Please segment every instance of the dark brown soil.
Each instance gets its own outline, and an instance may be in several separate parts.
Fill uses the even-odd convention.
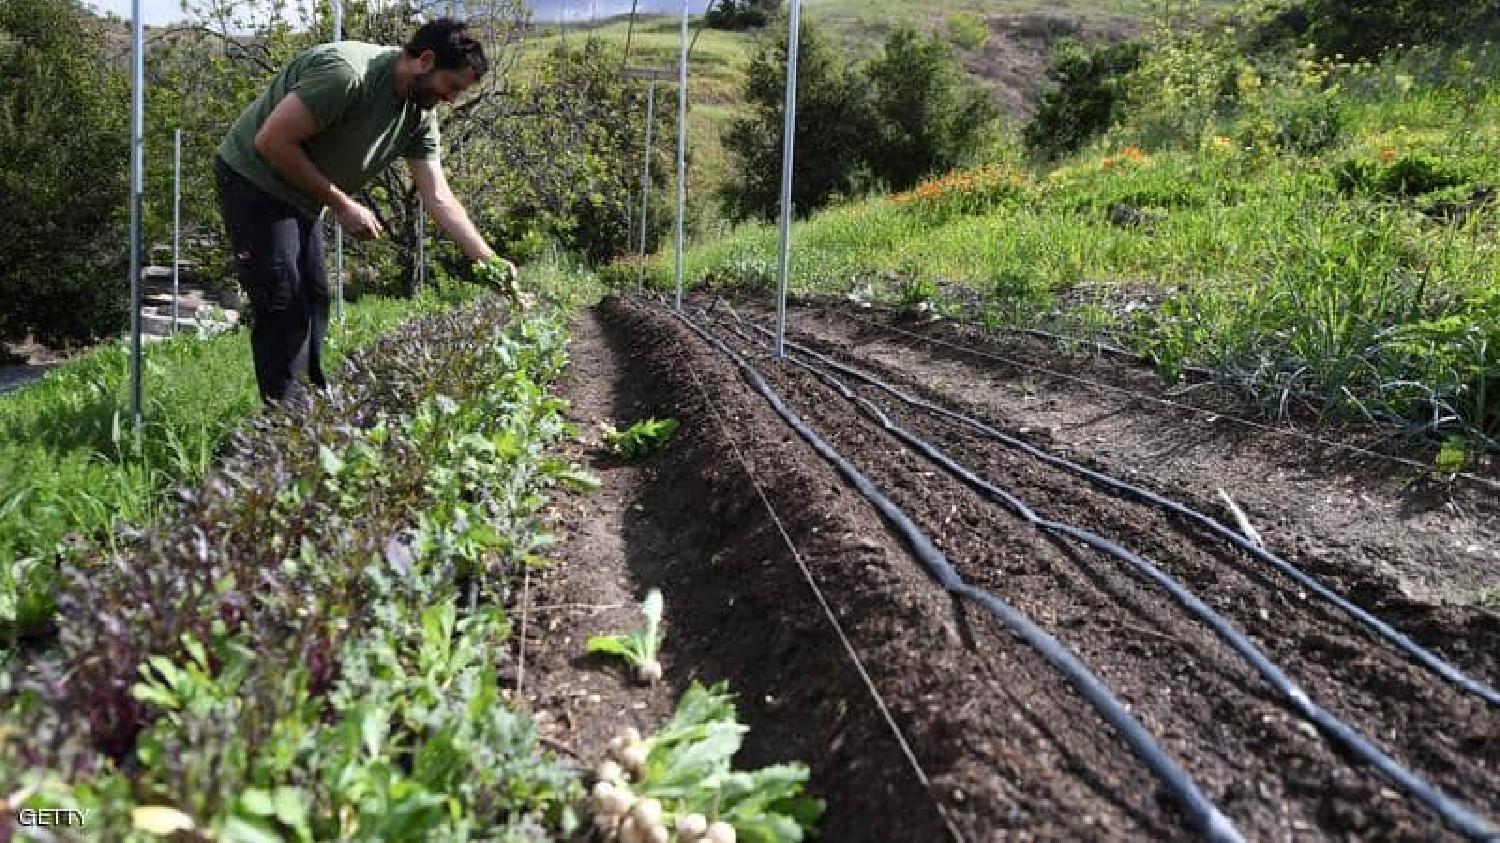
[[[631,687],[615,666],[580,658],[586,635],[636,624],[635,609],[553,610],[527,657],[534,704],[553,713],[552,734],[592,760],[624,719],[651,728],[690,679],[730,679],[752,731],[741,760],[751,766],[799,757],[812,765],[814,791],[830,803],[822,831],[827,840],[940,840],[950,837],[936,804],[965,839],[1191,839],[1193,834],[1141,765],[1049,665],[984,614],[955,606],[883,527],[877,515],[752,393],[729,364],[662,309],[611,299],[579,322],[573,376],[564,389],[580,426],[652,415],[677,417],[684,426],[668,447],[636,467],[619,467],[591,454],[606,484],[600,494],[559,505],[571,532],[558,567],[535,587],[533,605],[628,603],[656,585],[667,600],[666,683],[652,690]],[[1286,709],[1235,655],[1166,598],[1105,557],[1048,539],[901,446],[814,376],[771,361],[718,310],[713,325],[720,338],[754,359],[787,402],[916,519],[967,577],[1010,600],[1078,653],[1252,839],[1446,840],[1451,832],[1369,770],[1350,762]],[[981,413],[1007,430],[1052,428],[1049,445],[1220,514],[1211,489],[1221,485],[1245,508],[1272,546],[1490,682],[1500,673],[1500,621],[1492,611],[1428,605],[1388,571],[1437,567],[1419,537],[1396,543],[1377,570],[1362,551],[1376,525],[1331,532],[1317,496],[1342,482],[1303,471],[1286,481],[1287,452],[1216,448],[1188,423],[1135,405],[1108,407],[1067,382],[1018,385],[1019,372],[858,327],[847,315],[795,312],[797,335],[953,407]],[[1122,541],[1186,583],[1241,628],[1317,700],[1449,793],[1491,818],[1500,811],[1500,717],[1477,699],[1460,694],[1298,589],[1189,527],[862,389],[899,422],[1050,515]],[[798,549],[932,784],[925,793],[803,577],[787,541]],[[1485,502],[1462,497],[1462,539],[1496,551],[1492,522],[1478,523]],[[1393,487],[1388,478],[1353,476],[1374,511],[1384,512]],[[1181,441],[1192,458],[1151,457],[1163,444]],[[1427,513],[1434,534],[1446,529],[1440,514]],[[783,538],[757,488],[783,523]]]

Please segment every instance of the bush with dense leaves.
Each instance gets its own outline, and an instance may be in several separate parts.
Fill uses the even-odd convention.
[[[1109,127],[1125,97],[1125,77],[1141,65],[1145,45],[1135,42],[1109,44],[1090,47],[1074,42],[1065,42],[1054,51],[1047,73],[1047,79],[1052,87],[1041,97],[1035,114],[1022,132],[1028,151],[1044,159],[1056,158],[1077,150]]]
[[[128,83],[121,69],[105,56],[101,29],[74,0],[0,0],[0,133],[0,233],[0,340],[17,340],[31,332],[42,342],[57,345],[89,341],[119,329],[127,319],[128,259],[123,212],[127,212],[128,142]]]
[[[1302,0],[1288,4],[1262,26],[1256,38],[1262,46],[1293,38],[1298,43],[1313,42],[1324,56],[1341,55],[1347,58],[1375,58],[1383,51],[1394,46],[1475,41],[1500,33],[1500,5],[1490,0]]]
[[[906,27],[889,35],[882,53],[863,66],[855,65],[841,49],[804,24],[799,62],[792,202],[796,216],[806,215],[841,197],[851,197],[881,185],[897,189],[910,189],[925,178],[967,163],[983,145],[998,110],[988,93],[967,79],[951,48],[936,39],[925,39]],[[729,214],[737,219],[774,219],[779,213],[786,68],[785,38],[777,36],[761,49],[751,64],[746,90],[752,113],[732,124],[724,143],[738,163],[721,192]]]

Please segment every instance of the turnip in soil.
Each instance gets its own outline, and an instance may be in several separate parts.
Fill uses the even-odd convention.
[[[663,636],[660,627],[663,610],[663,599],[660,590],[652,589],[641,607],[645,620],[644,630],[614,635],[593,636],[587,641],[586,648],[587,653],[603,653],[622,657],[635,669],[637,678],[642,683],[653,684],[661,679],[663,671],[658,658]]]

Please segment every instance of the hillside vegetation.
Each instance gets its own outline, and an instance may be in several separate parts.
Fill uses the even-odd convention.
[[[1500,149],[1500,50],[1488,42],[1438,43],[1444,38],[1481,29],[1431,26],[1430,44],[1395,46],[1358,60],[1305,41],[1309,9],[1349,10],[1332,1],[1294,6],[1304,28],[1288,32],[1288,4],[1247,4],[1207,29],[1154,24],[1137,61],[1113,68],[1062,98],[1072,105],[1103,96],[1103,119],[1078,153],[1023,147],[1019,139],[990,150],[981,165],[932,180],[912,191],[839,205],[796,226],[792,284],[794,291],[852,293],[969,317],[990,325],[1053,323],[1075,332],[1103,333],[1149,356],[1170,381],[1192,366],[1209,367],[1280,411],[1302,401],[1337,417],[1399,419],[1416,429],[1469,437],[1450,440],[1443,461],[1462,465],[1464,446],[1491,445],[1500,431],[1500,301],[1492,163]],[[772,225],[749,225],[687,254],[688,277],[695,282],[744,282],[765,287],[774,281],[776,233]],[[1381,22],[1394,37],[1414,30],[1401,19]],[[657,264],[658,283],[670,280],[671,254]],[[1028,137],[1048,138],[1048,125],[1033,125]],[[1412,2],[1412,15],[1438,14]]]

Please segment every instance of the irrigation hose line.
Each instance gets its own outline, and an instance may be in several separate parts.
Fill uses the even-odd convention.
[[[1500,692],[1445,661],[1384,621],[1335,592],[1320,581],[1207,514],[1143,488],[1081,465],[1005,433],[977,419],[907,393],[867,373],[788,340],[787,346],[821,361],[833,369],[884,391],[902,401],[967,426],[986,436],[1095,483],[1192,521],[1229,542],[1262,563],[1270,565],[1325,601],[1340,609],[1397,648],[1460,689],[1479,697],[1494,707],[1500,707]],[[765,328],[755,324],[756,330],[766,333]]]
[[[793,357],[787,357],[794,364],[815,375],[849,401],[856,404],[884,430],[920,453],[972,488],[1008,508],[1031,527],[1074,540],[1093,549],[1126,562],[1140,574],[1167,592],[1175,601],[1204,624],[1241,657],[1300,715],[1317,726],[1326,736],[1373,767],[1414,800],[1418,801],[1471,840],[1484,841],[1495,839],[1497,831],[1466,806],[1454,800],[1395,761],[1349,725],[1311,700],[1301,688],[1251,642],[1241,630],[1146,558],[1086,529],[1040,516],[1030,506],[1011,493],[985,480],[938,448],[897,425],[873,402],[859,395],[829,372]],[[746,342],[763,344],[737,329],[730,328]]]
[[[1059,670],[1084,699],[1100,713],[1174,797],[1190,821],[1210,842],[1225,843],[1244,841],[1231,822],[1176,763],[1114,695],[1073,653],[1006,601],[963,580],[954,567],[910,517],[784,404],[751,364],[681,312],[673,311],[690,329],[734,363],[746,380],[803,439],[878,510],[889,525],[899,534],[914,555],[945,590],[981,605]]]
[[[1230,414],[1222,413],[1061,372],[1042,366],[940,339],[926,336],[892,326],[883,325],[851,315],[840,314],[840,316],[867,327],[911,338],[915,340],[1042,373],[1049,376],[1082,384],[1096,389],[1118,393],[1137,400],[1145,401],[1201,415],[1209,415],[1228,420],[1249,428],[1284,437],[1299,439],[1307,442],[1426,471],[1432,466],[1414,460],[1295,431],[1280,429]],[[1456,472],[1451,476],[1500,492],[1500,482],[1468,472]]]
[[[921,764],[842,626],[760,483],[728,425],[709,395],[696,370],[689,368],[690,373],[701,396],[710,410],[775,526],[807,583],[884,721],[892,733],[900,749],[923,789],[932,799],[934,807],[953,840],[963,843],[964,838],[949,814],[945,805],[933,795],[931,779]]]

